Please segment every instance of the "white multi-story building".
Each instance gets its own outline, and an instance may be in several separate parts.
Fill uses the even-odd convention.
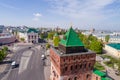
[[[106,44],[104,49],[105,49],[107,53],[115,57],[116,57],[120,58],[120,43],[109,43],[111,44]]]
[[[109,43],[120,43],[120,33],[118,32],[100,32],[100,31],[92,33],[88,31],[82,33],[85,35],[88,35],[88,37],[91,33],[93,36],[97,36],[96,37],[104,42],[105,42],[105,36],[108,35],[110,36]]]
[[[21,31],[17,34],[19,35],[19,39],[24,38],[25,40],[25,42],[30,43],[38,43],[38,31],[37,30],[33,28],[30,28],[26,31]]]

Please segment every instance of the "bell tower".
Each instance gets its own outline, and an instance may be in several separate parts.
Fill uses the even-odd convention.
[[[91,51],[86,49],[84,46],[84,45],[77,34],[72,28],[72,26],[66,33],[59,43],[59,44],[58,48],[51,47],[50,51],[51,67],[51,77],[50,75],[51,80],[92,80],[92,75],[93,67],[95,63],[96,54],[95,53]]]

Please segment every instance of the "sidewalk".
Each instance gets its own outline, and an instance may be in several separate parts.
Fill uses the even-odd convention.
[[[110,67],[106,66],[103,62],[102,60],[101,65],[103,65],[104,66],[107,72],[107,75],[114,79],[115,80],[120,80],[120,76],[118,76],[116,75],[114,70]]]
[[[6,75],[10,67],[11,60],[11,56],[12,58],[13,54],[8,54],[4,60],[2,60],[4,61],[0,63],[0,80]]]
[[[49,55],[45,61],[44,71],[45,79],[46,80],[50,80],[50,69],[51,71],[50,67],[51,65],[50,64],[50,60]]]

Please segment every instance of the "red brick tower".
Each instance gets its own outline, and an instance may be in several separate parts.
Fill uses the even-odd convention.
[[[93,68],[95,62],[96,54],[93,52],[89,50],[85,49],[83,44],[79,38],[76,32],[71,28],[70,28],[66,34],[65,34],[63,39],[60,42],[58,48],[56,48],[52,47],[50,50],[51,67],[51,77],[50,75],[51,80],[91,80]]]

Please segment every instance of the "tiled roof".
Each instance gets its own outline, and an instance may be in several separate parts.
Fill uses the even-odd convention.
[[[80,46],[84,46],[78,35],[72,28],[72,26],[66,33],[64,36],[64,38],[60,41],[60,45],[61,44],[67,47]]]
[[[27,32],[28,33],[33,33],[31,32],[38,33],[38,31],[37,30],[33,28],[29,28]]]

